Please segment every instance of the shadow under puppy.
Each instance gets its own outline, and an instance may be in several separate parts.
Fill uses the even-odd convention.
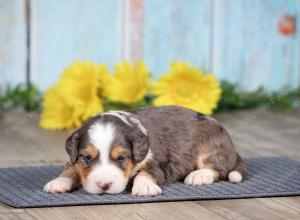
[[[246,176],[247,172],[243,162],[235,150],[232,142],[227,132],[215,119],[181,107],[169,106],[165,107],[152,107],[123,111],[110,111],[94,117],[73,133],[66,141],[66,150],[70,157],[70,161],[61,175],[45,185],[44,190],[49,193],[70,191],[81,186],[90,194],[100,194],[104,193],[113,194],[121,193],[126,187],[129,181],[133,179],[132,194],[137,196],[156,195],[161,194],[161,185],[174,182],[183,179],[185,184],[194,186],[212,183],[221,179],[227,179],[231,182],[235,183],[239,182]]]

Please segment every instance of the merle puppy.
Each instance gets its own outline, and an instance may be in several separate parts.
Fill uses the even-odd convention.
[[[138,196],[157,195],[162,193],[160,186],[183,179],[185,184],[194,186],[212,183],[221,179],[236,183],[241,182],[247,173],[244,163],[236,151],[226,130],[213,118],[185,108],[174,106],[166,107],[152,107],[123,111],[110,111],[94,117],[73,133],[66,141],[66,150],[71,158],[65,169],[59,176],[45,185],[44,190],[49,193],[60,192],[66,192],[81,186],[90,194],[100,194],[104,193],[113,194],[121,193],[126,187],[129,181],[133,180],[132,194]]]

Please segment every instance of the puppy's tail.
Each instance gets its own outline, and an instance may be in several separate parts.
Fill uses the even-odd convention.
[[[239,155],[237,155],[236,165],[235,166],[232,171],[229,172],[228,177],[229,181],[233,183],[237,183],[242,181],[248,174],[248,172],[244,163]]]

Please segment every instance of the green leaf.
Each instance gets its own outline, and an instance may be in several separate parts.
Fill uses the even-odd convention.
[[[264,106],[271,108],[280,108],[286,110],[290,110],[299,102],[300,98],[300,87],[294,90],[288,90],[286,87],[276,92],[270,93],[267,92],[261,87],[256,90],[252,92],[245,92],[240,89],[238,85],[230,83],[227,81],[221,81],[222,93],[222,97],[218,105],[217,112],[238,109],[243,109]]]
[[[37,88],[37,87],[31,84],[27,85],[20,84],[13,87],[7,85],[3,95],[0,96],[0,109],[3,111],[7,111],[18,110],[30,112],[31,111],[39,111],[41,107],[41,103],[42,97],[40,92]]]

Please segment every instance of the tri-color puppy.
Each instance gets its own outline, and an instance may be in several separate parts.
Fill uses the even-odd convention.
[[[214,119],[191,110],[174,106],[167,107],[153,107],[122,111],[110,111],[94,117],[73,133],[66,141],[66,150],[71,158],[64,171],[56,178],[45,185],[44,190],[49,193],[60,192],[66,192],[81,186],[90,194],[100,194],[104,193],[113,194],[121,193],[126,187],[129,181],[133,179],[132,194],[137,196],[156,195],[161,194],[161,185],[174,182],[183,179],[185,184],[194,186],[212,183],[221,179],[227,179],[231,182],[235,183],[239,182],[246,176],[247,172],[243,162],[235,150],[232,142],[228,134],[222,126]]]

